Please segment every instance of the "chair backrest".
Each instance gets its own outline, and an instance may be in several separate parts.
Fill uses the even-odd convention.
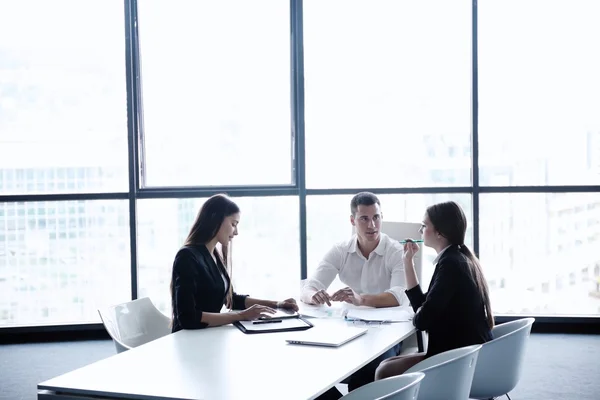
[[[164,336],[171,332],[170,319],[159,311],[153,304],[148,297],[147,297],[99,310],[100,317],[107,331],[113,340],[118,353],[149,342]]]
[[[521,329],[529,327],[529,332],[536,318],[523,318],[516,320],[497,325],[492,329],[493,338],[498,339],[508,334],[512,334]]]
[[[421,225],[420,223],[402,222],[396,222],[383,220],[382,225],[382,232],[383,232],[393,239],[399,241],[403,240],[407,238],[420,239],[421,235],[419,231]],[[415,254],[414,261],[415,270],[417,274],[417,277],[421,282],[422,278],[422,257],[423,251],[422,249]]]
[[[418,396],[420,384],[426,375],[421,372],[415,372],[396,376],[376,381],[360,387],[359,387],[341,398],[345,400],[360,400],[364,399],[383,400],[416,400]]]
[[[521,378],[523,363],[527,343],[535,318],[524,318],[496,326],[492,331],[494,339],[484,344],[480,352],[471,389],[470,398],[490,398],[504,395],[515,388]]]
[[[463,400],[468,399],[470,391],[479,352],[483,345],[473,345],[444,352],[430,357],[418,363],[405,372],[410,373],[419,371],[425,373],[425,377],[421,383],[419,395],[420,398],[430,400]]]

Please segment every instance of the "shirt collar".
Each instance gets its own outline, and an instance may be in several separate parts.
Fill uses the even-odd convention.
[[[387,245],[387,235],[380,232],[380,237],[379,242],[377,246],[374,250],[375,253],[381,256],[384,256]],[[348,249],[348,253],[356,253],[358,250],[358,239],[356,234],[354,234],[351,240],[351,243]]]
[[[451,245],[446,246],[443,250],[439,252],[433,261],[433,264],[437,264],[443,254]]]

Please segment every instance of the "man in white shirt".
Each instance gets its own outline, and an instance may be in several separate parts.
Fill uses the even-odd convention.
[[[369,192],[361,192],[354,196],[351,202],[350,222],[355,227],[356,233],[351,239],[337,244],[324,256],[315,273],[305,284],[301,296],[302,301],[309,304],[326,304],[330,306],[332,301],[343,301],[357,305],[376,307],[388,307],[408,304],[403,266],[403,246],[380,231],[382,220],[380,201],[375,195]],[[326,291],[338,274],[341,282],[348,286],[330,295]]]
[[[332,301],[342,301],[354,304],[375,307],[389,307],[409,304],[405,292],[405,277],[403,263],[403,246],[380,232],[382,217],[380,201],[372,192],[361,192],[352,197],[350,221],[355,228],[356,233],[350,240],[336,244],[324,257],[313,276],[304,285],[301,296],[302,301],[309,304],[326,304],[330,306]],[[365,366],[348,378],[348,390],[351,391],[374,380],[375,371],[381,361],[399,354],[401,343],[400,343]],[[346,286],[329,296],[327,289],[337,275]],[[336,399],[341,397],[341,393],[334,387],[317,399]]]

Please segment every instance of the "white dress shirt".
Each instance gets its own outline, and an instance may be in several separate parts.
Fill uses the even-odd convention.
[[[326,254],[312,277],[308,279],[303,289],[302,298],[307,299],[316,290],[326,290],[338,274],[342,283],[349,287],[358,294],[380,294],[385,292],[393,294],[400,305],[409,305],[405,292],[406,287],[403,260],[403,248],[401,244],[380,232],[380,240],[378,245],[370,255],[368,259],[364,257],[358,247],[357,236],[353,235],[351,239],[337,244]]]
[[[433,261],[433,265],[436,266],[439,260],[443,254],[451,245],[448,245],[437,254]]]

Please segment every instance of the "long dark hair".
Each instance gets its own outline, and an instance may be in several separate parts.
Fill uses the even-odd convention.
[[[184,246],[199,246],[204,245],[214,239],[218,232],[225,218],[240,212],[239,207],[227,196],[223,194],[216,194],[206,200],[200,209],[184,243]],[[232,308],[233,287],[232,278],[232,268],[230,256],[231,249],[227,247],[223,247],[220,253],[216,246],[213,253],[222,262],[229,277],[230,283],[226,299],[226,307]],[[170,285],[172,303],[173,301],[173,279]],[[173,311],[175,305],[172,304]]]
[[[491,308],[488,286],[483,274],[481,265],[478,259],[468,248],[464,243],[465,236],[467,228],[467,219],[461,207],[456,203],[451,201],[431,205],[426,211],[428,217],[436,230],[453,245],[458,245],[460,251],[466,258],[468,262],[470,276],[479,291],[484,303],[486,317],[490,330],[494,325],[494,320]]]

